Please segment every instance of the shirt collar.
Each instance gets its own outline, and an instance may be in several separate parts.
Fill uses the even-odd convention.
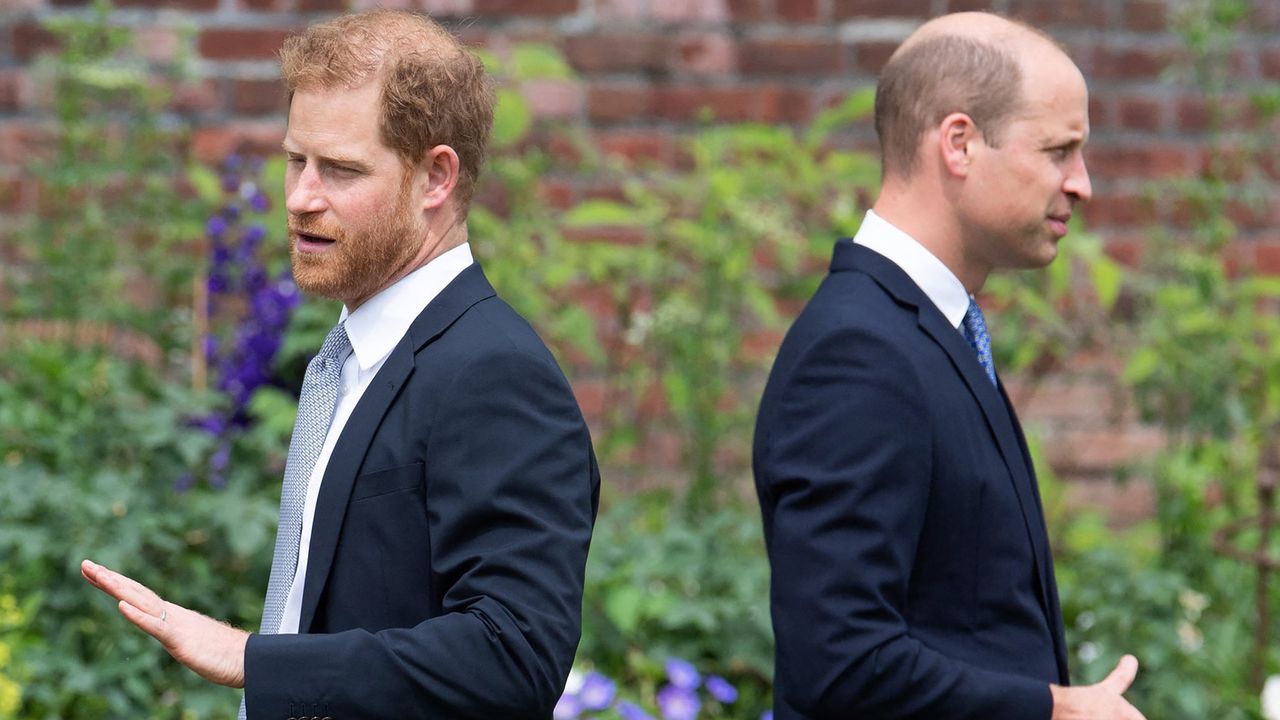
[[[474,261],[467,242],[449,250],[375,295],[354,311],[350,311],[344,306],[340,318],[345,323],[355,356],[362,372],[367,371],[386,358],[407,332],[409,327],[431,301],[459,274]]]
[[[901,268],[945,316],[952,326],[959,328],[968,309],[970,298],[960,280],[946,265],[915,239],[876,214],[873,210],[868,211],[853,241],[879,253]]]

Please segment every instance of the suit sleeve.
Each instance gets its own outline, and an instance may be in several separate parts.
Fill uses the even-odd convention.
[[[249,718],[282,718],[317,707],[333,718],[550,718],[578,645],[585,564],[598,495],[598,475],[588,433],[570,388],[549,356],[513,349],[471,361],[445,391],[425,456],[433,583],[445,589],[440,614],[411,628],[309,635],[251,636],[246,652],[246,702]]]
[[[787,704],[810,718],[848,718],[960,720],[1047,720],[1051,714],[1051,696],[1046,683],[984,670],[947,657],[913,638],[905,617],[909,581],[930,498],[933,432],[921,386],[910,361],[896,344],[870,334],[848,330],[824,336],[805,350],[764,407],[761,423],[768,431],[756,453],[757,472],[763,472],[762,506],[766,508],[769,552],[772,565],[772,611],[776,637],[778,685]]]

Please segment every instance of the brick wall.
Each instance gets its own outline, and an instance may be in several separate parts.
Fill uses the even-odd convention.
[[[531,94],[538,114],[587,124],[605,149],[632,155],[673,158],[673,138],[695,126],[700,107],[710,107],[719,119],[799,124],[855,88],[868,86],[897,43],[925,18],[954,10],[993,9],[1032,21],[1066,45],[1090,82],[1093,137],[1089,154],[1096,199],[1084,212],[1091,228],[1103,235],[1115,255],[1132,258],[1152,223],[1178,225],[1177,209],[1167,199],[1145,197],[1152,181],[1191,175],[1206,162],[1201,142],[1208,114],[1193,92],[1161,76],[1183,50],[1165,27],[1176,0],[390,0],[382,5],[415,8],[437,16],[472,42],[492,47],[528,39],[560,46],[579,75],[576,80],[543,85]],[[178,89],[174,107],[197,126],[191,150],[198,159],[216,160],[243,144],[271,152],[282,138],[284,109],[273,56],[287,32],[348,7],[373,6],[370,0],[118,0],[117,21],[135,28],[147,55],[162,60],[178,50],[185,29],[191,29],[200,79]],[[1114,468],[1159,447],[1159,435],[1135,423],[1132,409],[1112,385],[1115,359],[1086,358],[1074,364],[1072,374],[1014,390],[1028,423],[1039,428],[1056,468],[1069,479],[1072,498],[1110,505],[1121,520],[1141,515],[1150,505],[1150,491],[1141,480],[1121,488],[1113,483]],[[46,117],[28,64],[50,43],[38,22],[54,15],[86,11],[86,0],[0,0],[0,214],[31,204],[35,191],[20,170]],[[1280,81],[1280,0],[1256,0],[1252,32],[1238,43],[1234,60],[1237,82]],[[1238,261],[1280,272],[1280,193],[1261,208],[1238,208],[1242,240],[1234,250]],[[849,142],[870,146],[875,138],[868,125],[851,131]]]

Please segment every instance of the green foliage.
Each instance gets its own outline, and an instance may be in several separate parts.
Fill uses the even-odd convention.
[[[813,283],[799,280],[824,261],[835,238],[854,233],[861,218],[860,200],[875,191],[879,179],[877,162],[865,154],[824,148],[830,132],[864,115],[871,104],[868,90],[821,114],[807,132],[765,125],[709,126],[683,145],[692,165],[686,169],[624,167],[623,200],[590,199],[569,210],[563,222],[586,237],[576,245],[576,262],[589,284],[606,290],[616,336],[602,343],[607,418],[598,438],[604,460],[616,462],[651,440],[657,427],[674,432],[680,445],[680,468],[687,476],[686,509],[699,512],[715,507],[727,479],[743,475],[758,392],[751,379],[759,377],[771,361],[771,354],[742,351],[754,333],[771,339],[789,323],[775,308],[778,297],[807,296]],[[652,400],[658,393],[664,402],[656,420]],[[617,242],[619,231],[635,241]]]
[[[693,519],[672,509],[671,499],[662,495],[638,495],[606,510],[597,521],[587,568],[582,639],[578,655],[611,677],[621,679],[624,697],[650,699],[664,682],[663,662],[672,657],[686,658],[706,672],[718,674],[732,681],[742,693],[733,709],[732,717],[756,717],[769,705],[773,663],[773,644],[769,613],[769,572],[755,510],[730,505]]]
[[[35,70],[51,93],[57,115],[50,151],[31,168],[41,185],[41,206],[24,225],[10,231],[21,261],[5,269],[14,295],[5,315],[14,338],[0,368],[0,589],[0,717],[72,720],[125,717],[230,718],[237,704],[235,692],[212,686],[176,665],[153,640],[123,620],[113,601],[80,578],[79,562],[89,557],[157,588],[174,601],[248,627],[258,620],[274,528],[277,485],[262,485],[268,441],[258,433],[245,436],[234,448],[236,458],[226,490],[214,491],[203,480],[214,440],[192,424],[222,401],[190,390],[187,360],[192,337],[190,289],[198,268],[191,242],[201,235],[206,208],[183,190],[182,128],[165,115],[165,83],[181,76],[181,67],[150,67],[131,52],[131,34],[108,23],[106,4],[97,4],[92,15],[59,18],[50,25],[64,49]],[[42,327],[58,328],[57,339],[26,338]],[[13,695],[12,681],[21,683],[20,701]]]

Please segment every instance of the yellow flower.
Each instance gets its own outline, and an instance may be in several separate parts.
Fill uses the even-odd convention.
[[[0,718],[11,718],[15,717],[21,701],[21,688],[14,682],[0,674]]]

